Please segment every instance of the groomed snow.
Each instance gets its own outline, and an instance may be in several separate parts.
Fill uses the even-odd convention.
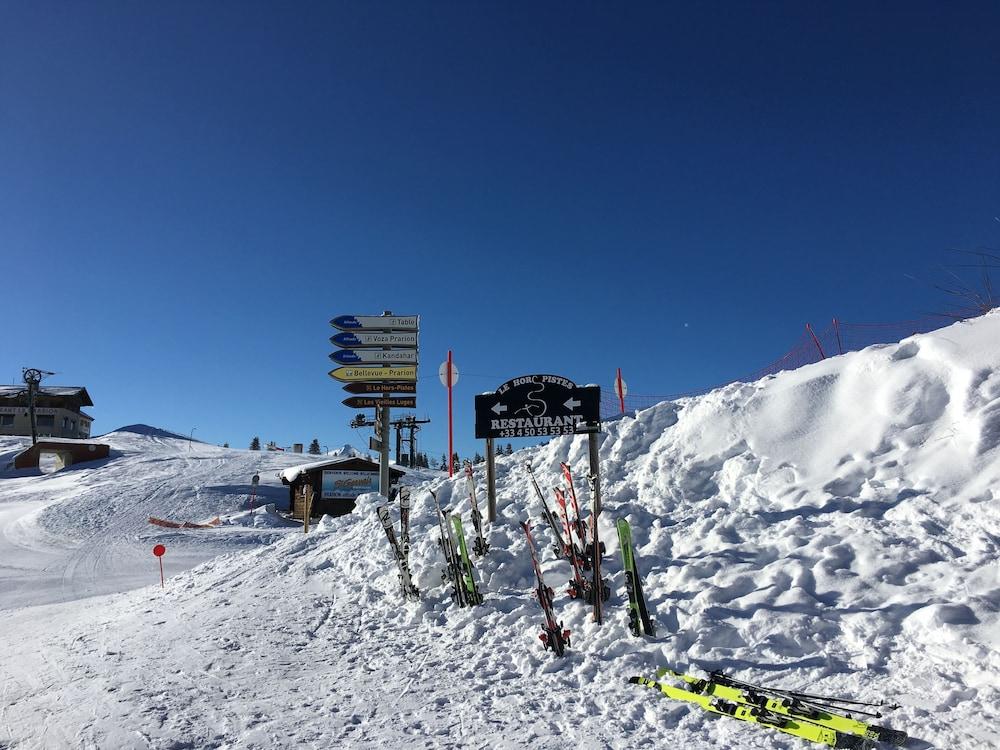
[[[555,559],[523,463],[530,458],[544,489],[559,483],[559,462],[571,462],[585,502],[586,438],[566,438],[498,459],[499,520],[487,533],[493,549],[479,566],[486,602],[475,609],[456,609],[440,581],[441,561],[428,485],[471,526],[464,479],[437,479],[413,489],[412,560],[422,601],[402,604],[393,561],[374,512],[378,496],[363,496],[352,516],[324,520],[307,536],[298,526],[174,531],[141,526],[147,516],[241,519],[251,475],[265,459],[278,508],[288,500],[274,473],[295,457],[227,450],[152,436],[114,437],[120,455],[97,467],[0,480],[0,631],[4,672],[0,741],[16,747],[185,748],[358,747],[552,747],[804,748],[810,745],[766,729],[707,715],[626,684],[627,677],[666,665],[689,670],[723,668],[745,679],[903,704],[884,721],[916,738],[911,747],[1000,748],[993,716],[1000,697],[1000,510],[1000,313],[977,320],[680,402],[663,404],[607,424],[601,439],[607,572],[614,591],[603,627],[590,622],[589,608],[564,596],[569,566]],[[534,518],[545,572],[574,643],[562,660],[541,649],[530,562],[517,522]],[[625,630],[622,577],[612,522],[622,516],[630,520],[658,637],[635,639]],[[109,571],[128,568],[108,591],[149,580],[145,588],[102,596],[82,570]],[[178,573],[169,568],[174,549],[205,552],[206,562]],[[168,545],[166,588],[160,589],[152,544]],[[38,563],[50,554],[62,587]],[[34,580],[46,582],[32,599]]]

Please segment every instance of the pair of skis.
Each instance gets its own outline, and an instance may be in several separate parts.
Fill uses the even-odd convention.
[[[539,636],[546,650],[551,650],[558,656],[562,656],[570,643],[570,631],[564,628],[562,622],[556,620],[553,603],[554,595],[553,589],[545,585],[529,523],[523,521],[521,525],[526,537],[536,578],[536,584],[535,593],[544,614],[543,632]]]
[[[868,747],[869,741],[879,741],[902,747],[908,739],[905,732],[855,719],[854,714],[881,718],[878,707],[897,708],[880,703],[872,703],[754,685],[728,676],[720,672],[712,672],[708,680],[662,668],[656,672],[657,679],[638,676],[630,678],[631,683],[658,690],[668,698],[689,702],[711,713],[725,715],[750,723],[764,725],[785,733],[834,748],[860,749]],[[658,680],[667,677],[683,682],[682,688]]]
[[[617,521],[616,525],[628,599],[628,623],[631,633],[637,637],[642,635],[655,636],[655,629],[649,615],[643,593],[641,577],[636,560],[631,534],[630,526],[627,520],[623,518]]]
[[[430,494],[434,500],[439,519],[439,542],[446,561],[446,568],[442,575],[443,582],[452,584],[452,598],[460,606],[474,606],[484,601],[475,580],[474,569],[467,548],[463,525],[460,517],[441,507],[435,492],[431,489]]]
[[[570,467],[565,462],[560,465],[566,480],[575,517],[571,522],[569,515],[567,499],[563,490],[556,488],[555,493],[557,503],[563,516],[564,528],[569,545],[568,553],[573,570],[573,577],[569,583],[568,594],[573,598],[582,599],[594,606],[594,620],[599,623],[602,621],[602,604],[610,598],[610,588],[601,576],[601,560],[605,551],[605,545],[599,539],[597,497],[594,477],[590,478],[592,499],[593,503],[589,533],[581,514]],[[573,538],[574,532],[580,541],[579,547]],[[583,574],[587,571],[591,572],[589,579]]]
[[[410,547],[409,534],[409,504],[410,494],[408,488],[401,488],[399,493],[401,522],[400,539],[397,538],[388,505],[379,506],[376,511],[385,532],[398,567],[401,590],[404,599],[419,600],[419,591],[412,581],[412,576],[409,566],[409,551]]]
[[[476,488],[472,466],[470,462],[466,462],[465,467],[465,472],[470,496],[471,514],[474,529],[476,533],[476,539],[473,544],[473,553],[482,558],[489,551],[489,545],[484,538],[483,531],[482,516],[479,510]]]

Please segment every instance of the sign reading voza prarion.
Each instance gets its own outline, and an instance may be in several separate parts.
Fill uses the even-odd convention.
[[[475,396],[476,438],[505,438],[567,435],[585,431],[600,421],[600,390],[598,386],[581,387],[561,376],[539,374],[519,377],[501,385],[494,393]]]

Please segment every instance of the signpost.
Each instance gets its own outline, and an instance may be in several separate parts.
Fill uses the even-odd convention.
[[[371,382],[361,381],[349,383],[342,387],[344,391],[354,394],[378,394],[401,393],[416,394],[416,382]]]
[[[475,396],[475,437],[487,440],[487,479],[491,520],[495,513],[495,491],[494,440],[498,438],[541,437],[582,434],[588,434],[594,525],[601,509],[597,434],[600,430],[600,387],[595,385],[579,386],[567,378],[546,374],[534,374],[515,378],[501,385],[495,392]],[[599,609],[595,609],[600,624]]]
[[[361,381],[406,381],[415,382],[417,378],[417,366],[396,367],[386,366],[345,366],[337,368],[328,372],[330,377],[344,382]]]
[[[439,378],[444,386],[447,388],[448,398],[448,431],[449,437],[448,460],[448,465],[449,477],[453,477],[454,471],[453,428],[453,402],[452,397],[453,391],[453,387],[458,380],[459,372],[453,361],[452,351],[449,349],[446,361],[439,368]]]
[[[374,408],[376,435],[370,439],[369,446],[380,453],[379,492],[386,497],[390,495],[389,450],[390,408],[416,408],[416,389],[418,354],[419,316],[394,315],[388,310],[379,316],[341,315],[333,318],[329,323],[341,332],[330,337],[330,342],[339,349],[328,356],[331,360],[341,365],[328,373],[331,378],[346,383],[343,390],[356,395],[343,400],[346,406],[357,409]],[[391,396],[395,393],[415,394],[411,396]]]
[[[377,408],[381,406],[400,408],[412,409],[416,408],[416,397],[384,397],[354,396],[343,400],[342,403],[350,408]]]
[[[615,392],[619,399],[620,403],[621,414],[625,414],[624,396],[628,394],[627,384],[623,381],[620,368],[617,368],[617,371],[615,383]]]
[[[389,314],[378,316],[364,316],[342,315],[334,318],[330,321],[330,325],[343,331],[354,332],[360,330],[372,331],[371,330],[396,332],[401,331],[418,331],[419,316],[400,316]],[[381,343],[376,346],[385,346]]]
[[[166,550],[165,546],[161,544],[156,544],[152,551],[159,561],[161,577],[161,589],[165,586],[164,582],[163,565],[162,558]]]
[[[417,333],[389,332],[343,332],[330,337],[330,343],[342,348],[387,347],[417,347]]]
[[[417,352],[413,349],[385,350],[380,349],[343,349],[330,354],[329,358],[335,362],[342,364],[408,364],[417,362]]]
[[[544,437],[592,432],[599,428],[600,416],[600,388],[596,386],[578,387],[571,381],[560,376],[540,374],[519,377],[505,383],[494,392],[475,397],[475,438]]]

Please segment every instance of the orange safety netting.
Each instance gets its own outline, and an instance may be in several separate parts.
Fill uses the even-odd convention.
[[[193,523],[188,521],[180,522],[176,522],[149,516],[148,523],[168,528],[213,528],[221,524],[221,519],[217,517],[204,524]]]

